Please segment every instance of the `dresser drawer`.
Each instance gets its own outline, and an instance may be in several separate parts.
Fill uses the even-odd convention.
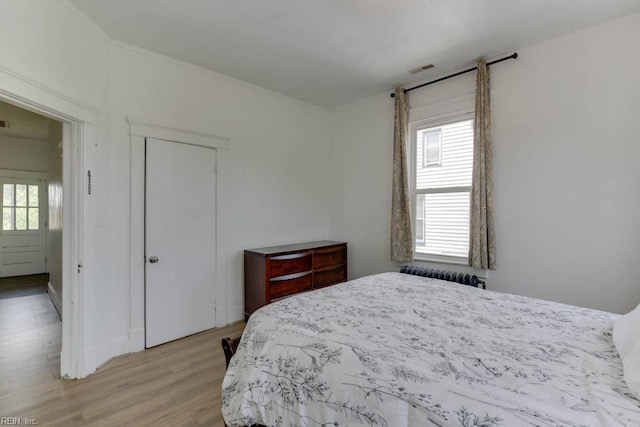
[[[346,281],[347,277],[347,242],[322,240],[318,241],[251,249],[244,249],[244,297],[245,319],[261,307],[271,303],[300,293]]]
[[[313,282],[314,288],[318,288],[327,286],[343,282],[347,279],[346,269],[343,265],[337,268],[314,272]]]
[[[332,266],[340,265],[346,262],[346,247],[331,247],[333,248],[320,249],[315,251],[313,258],[313,268],[315,269]]]
[[[304,253],[291,254],[276,256],[270,258],[269,277],[272,278],[297,273],[310,271],[312,266],[312,257],[311,252],[302,252]]]
[[[277,298],[309,290],[312,288],[312,276],[311,271],[307,273],[301,273],[285,276],[270,280],[270,296],[272,300]]]

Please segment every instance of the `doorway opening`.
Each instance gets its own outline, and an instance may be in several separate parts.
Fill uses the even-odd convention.
[[[62,249],[63,123],[59,121],[8,103],[0,101],[0,293],[0,341],[15,344],[3,347],[7,353],[2,355],[4,361],[16,367],[6,371],[15,379],[48,373],[56,377],[60,377],[60,356],[62,344],[62,319],[63,270]]]
[[[61,327],[60,375],[64,378],[81,378],[94,371],[98,365],[98,361],[85,358],[84,339],[84,326],[87,321],[84,310],[85,290],[83,284],[85,274],[83,266],[83,253],[86,224],[88,217],[85,211],[92,209],[93,205],[83,195],[83,184],[84,168],[93,161],[92,152],[85,147],[87,141],[95,141],[99,110],[69,97],[17,73],[10,73],[0,69],[0,101],[39,115],[62,124],[62,175],[61,196],[64,203],[61,220],[64,230],[62,234],[62,281],[64,288],[62,295],[58,295],[63,319]],[[7,206],[15,209],[11,215],[15,214],[19,208],[27,209],[36,207],[27,202],[26,206],[16,204]],[[13,197],[17,197],[16,191],[22,192],[24,188],[13,188]],[[8,221],[17,227],[14,220]]]

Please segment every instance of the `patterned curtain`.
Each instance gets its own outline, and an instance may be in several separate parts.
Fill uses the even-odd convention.
[[[394,134],[393,167],[392,207],[391,218],[391,260],[398,262],[413,262],[413,251],[414,245],[413,238],[409,191],[409,168],[407,143],[408,133],[408,96],[402,88],[395,88],[395,123]]]
[[[492,145],[490,132],[491,120],[489,71],[485,60],[481,59],[478,64],[476,87],[474,135],[474,151],[470,217],[471,217],[470,232],[470,245],[469,266],[476,268],[495,270],[496,260],[496,249],[494,219],[493,196]]]

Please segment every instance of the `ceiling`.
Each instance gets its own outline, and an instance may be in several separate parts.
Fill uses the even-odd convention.
[[[473,63],[480,56],[494,56],[633,13],[640,10],[640,0],[315,0],[70,0],[115,39],[175,58],[326,108],[331,108],[391,89],[396,85],[428,80]],[[429,63],[435,64],[433,69],[412,75],[407,71]]]

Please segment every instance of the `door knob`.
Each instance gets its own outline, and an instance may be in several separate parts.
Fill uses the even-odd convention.
[[[152,263],[157,263],[159,259],[158,258],[157,256],[152,256],[149,258],[149,262]]]

